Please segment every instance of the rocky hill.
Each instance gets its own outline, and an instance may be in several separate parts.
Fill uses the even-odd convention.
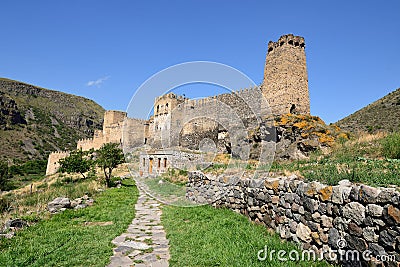
[[[362,132],[367,132],[372,133],[380,131],[390,132],[395,131],[400,131],[400,88],[399,88],[384,97],[361,109],[341,120],[336,123],[340,128],[353,133]]]
[[[102,107],[93,101],[85,98],[56,91],[46,89],[20,82],[3,78],[0,78],[0,145],[1,149],[0,158],[4,158],[10,160],[18,159],[24,161],[31,159],[46,159],[49,152],[57,150],[63,150],[76,148],[77,139],[91,137],[95,129],[101,129],[104,111]]]

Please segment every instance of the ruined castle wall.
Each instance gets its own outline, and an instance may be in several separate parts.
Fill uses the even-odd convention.
[[[305,114],[310,114],[310,107],[308,85],[308,79],[306,63],[305,46],[304,37],[296,36],[289,34],[283,36],[276,42],[269,42],[264,73],[264,80],[262,86],[262,90],[265,96],[268,100],[274,114],[284,114],[288,113]]]
[[[129,118],[124,121],[124,124],[122,136],[122,141],[125,147],[139,147],[145,144],[145,138],[148,138],[148,121],[139,119],[133,119]]]
[[[121,122],[126,118],[127,114],[126,112],[111,110],[107,110],[104,115],[103,130],[108,127],[117,123]]]
[[[93,138],[89,138],[85,139],[80,139],[77,143],[77,149],[82,149],[84,151],[91,150],[89,149],[93,148]]]
[[[46,171],[46,175],[51,175],[57,173],[58,170],[60,166],[59,164],[59,160],[68,156],[69,156],[69,152],[67,151],[56,151],[58,152],[53,152],[49,154],[47,166]]]

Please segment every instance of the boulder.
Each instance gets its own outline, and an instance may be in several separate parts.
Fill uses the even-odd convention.
[[[59,211],[64,210],[71,207],[71,202],[69,198],[58,197],[52,201],[48,203],[47,207],[48,209],[51,213],[55,213]]]

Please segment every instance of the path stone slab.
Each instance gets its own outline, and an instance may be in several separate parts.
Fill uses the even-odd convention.
[[[170,259],[169,248],[169,242],[163,227],[161,224],[161,209],[162,205],[155,200],[148,196],[141,190],[139,190],[139,197],[135,206],[136,216],[128,227],[126,232],[115,238],[112,243],[117,246],[114,250],[114,254],[111,258],[108,267],[115,267],[119,266],[123,267],[127,266],[144,267],[168,267],[169,265],[168,260]],[[150,244],[144,240],[151,240]]]

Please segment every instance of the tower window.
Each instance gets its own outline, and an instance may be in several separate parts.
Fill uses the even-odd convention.
[[[293,40],[289,40],[288,43],[288,44],[293,45]]]
[[[273,50],[273,48],[271,46],[268,50],[268,52],[274,51]]]
[[[292,104],[291,108],[290,109],[290,114],[295,114],[296,112],[296,108],[295,104]]]

